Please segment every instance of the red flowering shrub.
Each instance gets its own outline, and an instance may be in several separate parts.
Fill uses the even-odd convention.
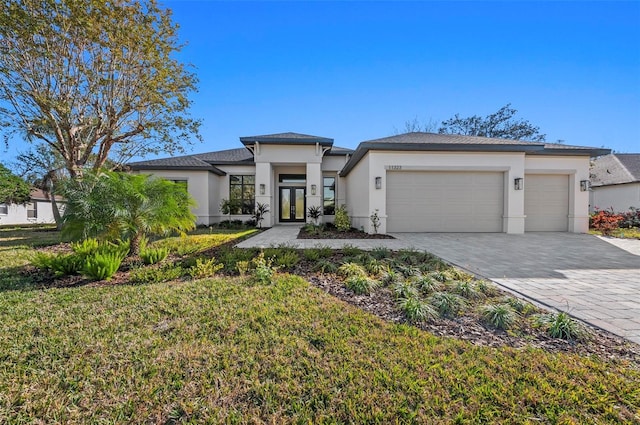
[[[600,210],[596,209],[594,213],[590,217],[590,228],[600,231],[604,235],[609,235],[615,230],[619,229],[619,223],[625,218],[620,214],[614,213],[613,209],[607,210]]]

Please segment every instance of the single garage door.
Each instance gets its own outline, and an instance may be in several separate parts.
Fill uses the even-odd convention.
[[[474,172],[388,171],[387,176],[387,232],[503,232],[503,198],[504,176],[503,172]]]
[[[525,203],[524,207],[525,219],[525,231],[568,231],[569,197],[569,175],[537,175],[525,174],[524,187]]]

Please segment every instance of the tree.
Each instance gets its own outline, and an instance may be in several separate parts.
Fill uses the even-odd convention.
[[[398,134],[414,132],[435,132],[437,128],[437,122],[430,118],[428,122],[424,123],[420,122],[416,116],[411,120],[405,121],[404,128],[400,131],[394,127],[394,132],[396,135]]]
[[[518,111],[512,108],[510,103],[501,108],[495,113],[485,117],[481,117],[476,115],[466,118],[461,118],[457,113],[453,118],[443,121],[441,126],[437,131],[442,134],[457,134],[475,136],[520,140],[535,141],[539,142],[545,141],[546,135],[539,133],[539,127],[533,125],[526,120],[520,120],[513,118]]]
[[[8,204],[13,203],[25,203],[30,200],[31,186],[21,178],[15,175],[8,169],[4,165],[0,163],[0,203],[4,203]]]
[[[196,88],[197,78],[172,56],[182,49],[177,40],[177,26],[171,22],[171,12],[158,6],[155,0],[115,0],[107,2],[100,0],[0,0],[0,128],[4,128],[5,144],[9,144],[13,135],[27,135],[29,141],[43,141],[52,152],[60,155],[71,177],[81,177],[85,168],[101,169],[109,157],[118,165],[136,155],[183,152],[194,136],[198,137],[199,120],[192,119],[188,113],[190,102],[188,95]]]
[[[98,174],[86,173],[82,179],[68,180],[64,193],[67,202],[63,224],[63,234],[77,240],[92,237],[107,239],[130,239],[130,254],[139,254],[141,240],[150,235],[166,235],[174,231],[181,232],[193,229],[195,225],[195,216],[190,212],[195,203],[183,186],[167,180],[146,175],[138,175],[116,172],[103,172]]]

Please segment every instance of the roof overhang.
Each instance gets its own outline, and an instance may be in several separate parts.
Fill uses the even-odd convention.
[[[153,170],[174,170],[197,171],[207,171],[217,175],[222,176],[226,175],[227,173],[223,171],[212,165],[208,167],[186,166],[180,166],[164,165],[160,166],[156,165],[129,165],[128,167],[132,170],[136,171]]]

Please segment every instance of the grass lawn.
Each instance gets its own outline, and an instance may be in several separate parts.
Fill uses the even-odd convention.
[[[45,235],[53,243],[57,234],[19,236],[0,233],[0,423],[468,423],[637,423],[640,419],[640,371],[637,365],[569,354],[552,354],[542,350],[480,347],[453,339],[437,338],[412,326],[392,324],[336,299],[294,275],[279,274],[271,285],[256,284],[248,278],[233,277],[176,281],[145,285],[88,285],[79,287],[42,289],[22,283],[16,270],[26,263],[33,242]]]

